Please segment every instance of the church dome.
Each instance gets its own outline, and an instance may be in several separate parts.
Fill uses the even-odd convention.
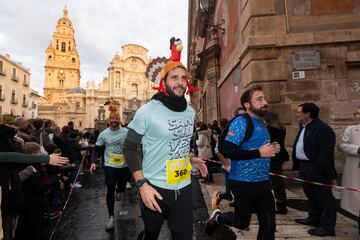
[[[77,88],[73,88],[69,90],[69,93],[85,93],[85,90],[83,88],[79,87]]]
[[[66,7],[65,7],[63,11],[63,17],[58,20],[58,25],[67,25],[71,27],[72,25],[72,23],[68,17],[68,11]]]

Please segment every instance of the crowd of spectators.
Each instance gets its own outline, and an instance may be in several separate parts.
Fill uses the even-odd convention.
[[[43,228],[61,215],[63,206],[71,188],[78,188],[82,185],[76,181],[77,177],[83,173],[79,166],[90,167],[90,151],[97,137],[92,133],[88,132],[83,134],[74,128],[73,122],[69,122],[67,126],[63,126],[62,131],[49,119],[36,119],[31,122],[23,117],[17,117],[13,123],[4,123],[1,117],[0,122],[0,175],[1,197],[1,215],[4,240],[42,239]]]

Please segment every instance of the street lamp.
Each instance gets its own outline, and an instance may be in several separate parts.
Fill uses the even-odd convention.
[[[209,5],[209,1],[211,0],[200,0],[200,8],[204,11],[208,11]]]

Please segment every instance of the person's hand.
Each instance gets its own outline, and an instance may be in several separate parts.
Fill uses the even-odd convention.
[[[231,169],[231,164],[225,164],[224,166],[227,173],[230,173]]]
[[[212,135],[214,140],[215,140],[216,143],[218,143],[219,135],[218,135],[214,133],[213,135]]]
[[[162,200],[162,196],[150,185],[148,183],[144,183],[139,189],[140,195],[143,202],[145,206],[153,211],[157,211],[160,213],[162,213],[161,209],[156,200],[157,197],[160,200]]]
[[[63,157],[59,154],[53,154],[49,155],[50,159],[49,158],[49,163],[47,164],[57,166],[62,166],[68,163],[69,161],[69,159],[65,157]]]
[[[65,182],[69,180],[70,178],[67,176],[62,176],[63,181]]]
[[[93,174],[94,174],[94,173],[96,170],[96,164],[94,163],[92,163],[90,167],[90,173]]]
[[[259,152],[260,150],[260,154],[262,158],[274,157],[276,153],[276,150],[274,145],[270,143],[268,143],[260,147]]]
[[[190,162],[191,160],[191,163],[195,165],[200,171],[202,177],[206,177],[208,175],[208,171],[205,160],[201,159],[203,158],[197,157],[191,157]]]
[[[273,142],[272,145],[274,146],[276,154],[280,152],[280,144],[277,142]]]

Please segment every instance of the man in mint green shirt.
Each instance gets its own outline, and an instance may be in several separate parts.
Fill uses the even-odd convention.
[[[96,169],[96,164],[94,163],[97,159],[98,155],[98,150],[101,146],[105,146],[104,162],[105,168],[105,183],[107,187],[107,191],[106,200],[109,216],[109,218],[105,226],[106,231],[113,230],[115,226],[114,223],[114,209],[115,195],[116,185],[118,193],[123,193],[126,187],[126,183],[130,180],[131,175],[124,158],[123,149],[123,145],[125,138],[127,134],[127,128],[120,128],[120,116],[115,106],[110,106],[109,109],[111,111],[110,115],[108,119],[109,127],[100,133],[96,142],[96,147],[93,152],[92,157],[92,164],[90,168],[90,172],[93,173]]]
[[[134,177],[141,196],[141,210],[145,228],[140,234],[138,239],[152,240],[158,238],[162,224],[166,219],[173,239],[191,240],[193,231],[193,215],[191,181],[190,175],[191,167],[190,162],[200,169],[201,173],[206,176],[207,170],[204,160],[195,156],[189,157],[190,145],[195,117],[195,110],[188,105],[184,96],[186,87],[193,90],[188,82],[188,74],[185,67],[178,61],[169,60],[162,71],[162,79],[158,88],[159,92],[152,97],[151,101],[143,106],[137,111],[133,120],[128,126],[129,130],[124,145],[124,152],[126,161]],[[136,157],[136,149],[142,142],[143,158],[142,164]]]

